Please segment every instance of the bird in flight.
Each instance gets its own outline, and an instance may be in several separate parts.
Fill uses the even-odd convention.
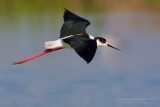
[[[24,60],[18,61],[19,62],[14,62],[13,65],[17,64],[21,64],[26,62],[43,55],[50,52],[66,48],[73,49],[74,49],[76,53],[88,63],[90,63],[92,60],[95,54],[97,47],[104,46],[113,48],[117,50],[121,50],[115,47],[114,47],[107,42],[105,38],[99,37],[94,37],[88,34],[87,35],[86,28],[89,24],[90,26],[90,22],[87,20],[73,13],[66,9],[63,16],[64,20],[64,23],[61,28],[60,32],[60,36],[58,40],[45,42],[45,46],[46,50],[38,54]]]

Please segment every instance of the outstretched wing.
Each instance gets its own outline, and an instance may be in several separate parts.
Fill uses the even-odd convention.
[[[85,35],[81,36],[82,35],[74,35],[73,37],[62,40],[67,43],[76,51],[78,55],[84,59],[87,63],[90,63],[94,56],[96,52],[97,46],[97,44],[95,40],[93,40],[89,39],[89,37]]]
[[[61,29],[60,32],[60,38],[61,38],[71,35],[78,34],[82,34],[86,33],[86,28],[90,23],[89,21],[73,13],[66,9],[65,10],[63,18],[64,16],[64,24],[63,24]]]

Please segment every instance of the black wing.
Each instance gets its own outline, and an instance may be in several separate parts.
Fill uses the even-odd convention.
[[[87,63],[90,63],[94,56],[97,48],[97,44],[95,40],[93,40],[89,39],[88,35],[87,34],[82,36],[80,35],[74,35],[73,37],[62,40],[67,43],[76,51],[78,55],[84,59]]]
[[[71,35],[78,34],[82,34],[86,33],[86,28],[90,23],[89,21],[79,16],[78,16],[66,9],[65,10],[63,18],[64,16],[64,23],[60,31],[60,38],[61,38]]]

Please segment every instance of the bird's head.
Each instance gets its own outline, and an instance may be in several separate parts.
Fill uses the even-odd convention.
[[[99,37],[95,37],[96,43],[97,41],[97,46],[107,46],[113,48],[117,50],[121,50],[111,45],[107,42],[105,38]]]

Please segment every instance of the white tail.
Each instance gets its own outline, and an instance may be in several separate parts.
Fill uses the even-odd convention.
[[[47,49],[52,49],[63,48],[67,48],[71,49],[70,45],[66,44],[68,43],[63,42],[63,40],[61,39],[57,39],[59,40],[45,42],[45,46],[43,46]]]
[[[63,48],[63,45],[60,39],[59,40],[53,41],[51,41],[45,42],[45,46],[43,46],[47,49],[50,49]]]

